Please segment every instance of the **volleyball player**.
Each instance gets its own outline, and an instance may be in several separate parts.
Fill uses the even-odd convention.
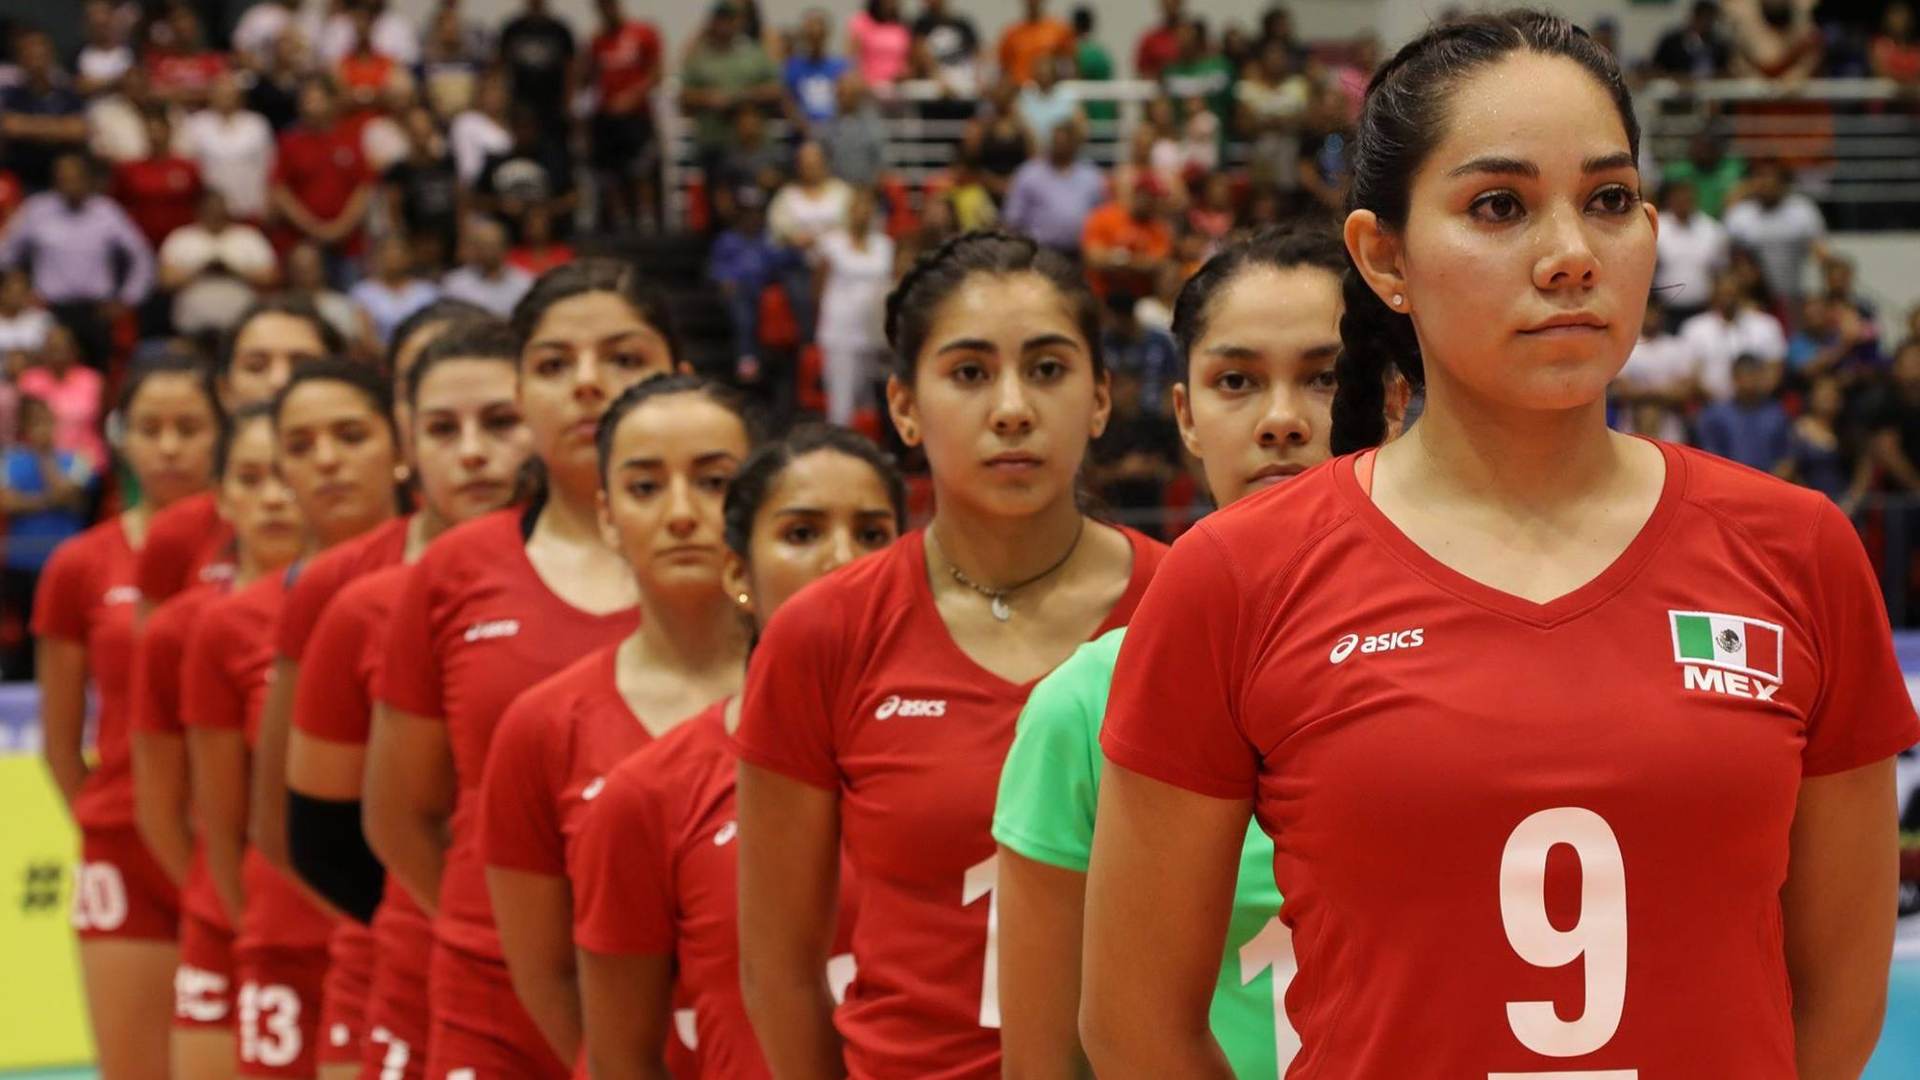
[[[1327,459],[1346,251],[1333,229],[1267,229],[1235,243],[1209,261],[1184,287],[1175,306],[1174,334],[1185,366],[1171,391],[1182,440],[1203,465],[1210,491],[1221,506],[1289,479]],[[1000,845],[1000,978],[1007,1071],[1024,1076],[1075,1076],[1087,1070],[1077,1031],[1084,896],[1099,783],[1098,733],[1124,628],[1083,646],[1035,688],[1024,709],[1000,781],[993,831]],[[1288,1063],[1293,1033],[1276,1019],[1291,962],[1272,876],[1273,845],[1254,828],[1246,834],[1228,939],[1211,1010],[1212,1027],[1238,1077],[1278,1077]]]
[[[335,991],[349,976],[365,982],[364,1007],[355,1028],[364,1074],[394,1080],[424,1076],[427,1027],[427,972],[432,925],[397,883],[390,885],[362,836],[361,798],[375,675],[385,658],[385,627],[409,569],[405,563],[369,572],[342,587],[317,621],[302,653],[288,757],[289,843],[293,864],[304,879],[349,918],[338,920],[330,947],[327,1012],[336,1014]],[[482,315],[445,324],[409,369],[405,382],[406,403],[394,411],[414,424],[404,439],[421,495],[419,518],[429,523],[420,540],[429,542],[447,529],[503,507],[513,500],[531,442],[517,402],[517,340],[504,322]],[[364,974],[350,975],[360,951],[365,950]]]
[[[269,402],[299,364],[338,354],[344,345],[338,334],[308,301],[293,296],[262,299],[245,310],[221,340],[215,378],[218,399],[225,411],[236,411],[247,404]],[[231,575],[231,529],[219,515],[210,493],[184,499],[156,514],[139,558],[139,583],[144,603],[150,610],[197,581],[221,580]]]
[[[887,323],[897,366],[888,388],[889,409],[903,438],[928,454],[938,508],[930,527],[796,597],[771,619],[748,675],[740,725],[742,992],[768,1062],[779,1076],[997,1075],[1000,1066],[994,886],[998,863],[989,829],[995,786],[1020,707],[1033,684],[1085,641],[1127,621],[1164,549],[1142,535],[1091,520],[1079,509],[1074,482],[1089,442],[1105,428],[1111,401],[1099,346],[1099,309],[1075,267],[1024,238],[987,232],[956,238],[919,262],[889,297]],[[862,893],[853,946],[859,972],[837,1020],[823,972],[833,934],[842,836]]]
[[[546,493],[531,508],[489,515],[450,531],[432,546],[410,574],[389,628],[388,663],[379,678],[364,797],[368,840],[387,868],[435,918],[428,1075],[432,1080],[562,1077],[568,1072],[515,997],[494,928],[477,828],[477,792],[493,729],[514,696],[595,648],[616,641],[635,627],[637,595],[624,561],[600,536],[597,509],[599,478],[595,438],[600,415],[627,386],[674,368],[671,328],[661,300],[621,261],[587,258],[545,273],[516,308],[513,323],[520,340],[520,403],[546,476]]]
[[[209,870],[229,910],[240,913],[234,956],[239,986],[239,1077],[315,1077],[332,919],[295,881],[276,868],[247,839],[248,774],[271,676],[273,636],[286,601],[289,574],[269,571],[260,580],[212,605],[188,641],[184,695],[195,812],[204,832]],[[362,531],[391,504],[396,450],[386,383],[370,368],[329,359],[301,366],[275,400],[274,418],[278,468],[299,508],[313,545],[324,548]]]
[[[740,998],[735,849],[734,760],[728,733],[738,713],[737,694],[715,704],[634,753],[608,774],[583,816],[568,851],[587,1065],[599,1080],[659,1076],[676,1027],[696,1049],[693,1067],[673,1074],[741,1080],[769,1075]],[[905,486],[888,461],[864,438],[842,429],[809,424],[746,458],[725,497],[725,592],[756,626],[807,584],[852,560],[885,549],[905,526]],[[843,880],[842,921],[854,905]],[[685,999],[687,1012],[675,1012],[675,999]]]
[[[626,559],[640,599],[638,627],[624,639],[597,649],[516,698],[501,718],[487,761],[478,803],[482,856],[502,949],[517,995],[562,1061],[574,1062],[581,1046],[581,1006],[572,936],[573,910],[566,855],[590,796],[609,769],[634,751],[738,690],[747,648],[746,627],[720,585],[725,546],[721,508],[729,482],[754,445],[754,427],[740,398],[715,384],[684,375],[650,379],[627,389],[602,416],[597,442],[603,486],[601,517],[604,539]]]
[[[33,617],[45,762],[81,834],[82,852],[72,909],[88,1003],[103,1072],[110,1079],[166,1075],[179,905],[177,882],[149,851],[137,827],[129,741],[134,625],[139,598],[135,565],[154,513],[198,493],[208,482],[219,412],[197,364],[163,359],[130,374],[116,406],[127,425],[121,452],[143,495],[143,502],[86,530],[57,547],[39,582]],[[82,750],[89,688],[96,700],[95,741],[97,764],[89,765]]]
[[[1081,1033],[1102,1077],[1231,1075],[1206,1026],[1250,806],[1276,846],[1275,871],[1299,964],[1286,1004],[1301,1039],[1295,1075],[1856,1077],[1872,1051],[1881,1019],[1893,914],[1895,828],[1890,757],[1920,734],[1894,655],[1877,586],[1853,528],[1827,499],[1701,453],[1608,432],[1604,391],[1633,347],[1655,262],[1655,216],[1642,200],[1632,104],[1611,56],[1557,16],[1521,12],[1470,17],[1417,38],[1374,76],[1357,134],[1334,448],[1370,447],[1381,440],[1379,374],[1391,363],[1426,383],[1426,411],[1407,435],[1212,516],[1181,540],[1142,606],[1120,655],[1102,739],[1107,759],[1089,881]]]

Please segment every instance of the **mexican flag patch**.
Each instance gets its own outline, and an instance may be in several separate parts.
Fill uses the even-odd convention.
[[[1683,664],[1694,664],[1733,670],[1777,683],[1782,681],[1783,633],[1779,625],[1736,615],[1702,612],[1669,611],[1675,662]]]

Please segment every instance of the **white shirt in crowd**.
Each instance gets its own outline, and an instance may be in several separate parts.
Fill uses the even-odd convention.
[[[107,94],[96,99],[87,109],[88,147],[94,156],[109,164],[116,165],[143,159],[150,155],[145,116],[128,99],[119,94]],[[171,109],[174,149],[178,153],[184,151],[183,118],[179,109]]]
[[[1700,376],[1700,361],[1693,346],[1685,339],[1676,335],[1663,334],[1654,338],[1640,337],[1618,377],[1618,381],[1641,393],[1674,393],[1682,390]]]
[[[374,53],[390,58],[400,65],[410,67],[419,61],[421,49],[418,31],[410,19],[394,10],[387,10],[374,19],[370,35]],[[329,67],[337,66],[340,60],[352,52],[355,41],[353,18],[342,10],[328,17],[317,33],[318,54]],[[316,40],[311,34],[309,40]]]
[[[40,308],[26,308],[13,316],[0,316],[0,359],[15,352],[37,353],[43,346],[55,322],[49,312]]]
[[[808,193],[798,182],[786,184],[778,191],[769,206],[768,219],[770,230],[776,241],[791,246],[799,246],[801,239],[816,239],[845,225],[853,193],[851,187],[835,177],[825,182],[816,193]]]
[[[895,245],[882,231],[874,230],[865,239],[864,248],[856,248],[849,233],[843,228],[822,235],[811,253],[826,275],[819,308],[817,338],[824,346],[830,344],[845,348],[882,348],[885,343],[883,324],[885,301],[893,280]]]
[[[1813,247],[1824,239],[1827,232],[1823,216],[1813,200],[1799,193],[1790,193],[1775,207],[1767,208],[1756,199],[1748,199],[1726,210],[1724,225],[1733,241],[1753,251],[1771,288],[1783,297],[1797,298],[1803,295],[1802,278]]]
[[[1734,395],[1732,371],[1734,362],[1739,356],[1749,354],[1769,363],[1785,362],[1787,348],[1785,334],[1778,320],[1765,312],[1749,308],[1739,312],[1730,320],[1711,310],[1692,317],[1682,325],[1680,336],[1693,352],[1697,362],[1700,384],[1705,395],[1712,401],[1730,401]]]
[[[256,297],[256,289],[247,281],[271,274],[277,266],[274,250],[260,229],[236,221],[217,233],[196,222],[173,230],[161,246],[158,257],[163,278],[189,274],[193,279],[174,294],[173,317],[176,328],[187,333],[210,329],[222,330],[230,326]]]
[[[531,287],[533,279],[526,271],[515,266],[504,265],[491,277],[473,266],[461,266],[445,274],[441,284],[442,297],[471,303],[501,318],[508,318],[514,307]]]
[[[265,66],[271,60],[280,37],[294,21],[294,14],[286,4],[275,2],[260,2],[248,7],[237,23],[231,35],[231,42],[235,51],[248,57],[258,65]]]
[[[83,48],[77,56],[76,71],[80,79],[97,84],[116,82],[132,68],[135,59],[132,50],[123,43],[106,47],[88,46]]]
[[[1697,211],[1684,223],[1674,216],[1662,216],[1657,241],[1658,261],[1654,285],[1666,305],[1683,309],[1704,308],[1711,300],[1713,280],[1729,263],[1730,247],[1727,230],[1721,223],[1705,213]]]
[[[489,157],[507,152],[513,145],[510,133],[493,118],[478,110],[468,110],[455,117],[449,128],[449,142],[459,180],[463,186],[471,187],[477,183]]]
[[[231,215],[250,220],[263,219],[267,212],[269,179],[276,155],[276,139],[269,123],[259,114],[242,109],[226,116],[212,109],[203,109],[190,116],[182,127],[185,154],[197,163],[207,187],[224,195]]]

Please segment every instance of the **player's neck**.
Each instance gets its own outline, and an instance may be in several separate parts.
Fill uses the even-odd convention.
[[[597,478],[589,485],[567,482],[567,478],[550,473],[547,499],[541,509],[537,528],[541,532],[571,542],[589,541],[601,544],[597,505]]]
[[[1428,408],[1396,448],[1383,452],[1383,465],[1400,470],[1408,490],[1424,491],[1441,500],[1453,499],[1512,509],[1529,516],[1582,503],[1617,483],[1624,464],[1617,444],[1606,426],[1603,400],[1572,410],[1528,411],[1505,408],[1451,387],[1430,386]]]
[[[929,527],[941,561],[958,569],[971,580],[993,588],[1028,580],[1057,564],[1082,532],[1082,515],[1071,493],[1031,517],[1007,517],[976,512],[956,498],[937,499],[938,509]],[[932,567],[936,583],[943,583],[948,577],[945,567]]]
[[[719,674],[737,674],[745,662],[748,629],[737,611],[726,601],[723,593],[693,596],[680,589],[678,595],[665,596],[642,590],[640,623],[622,656],[653,667],[679,672],[691,679],[704,680]]]

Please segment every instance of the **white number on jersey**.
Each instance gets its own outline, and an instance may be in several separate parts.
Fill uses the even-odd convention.
[[[71,921],[75,930],[115,931],[124,924],[129,912],[128,899],[122,875],[114,864],[103,862],[82,862],[76,874]]]
[[[1290,932],[1278,916],[1274,916],[1240,950],[1241,985],[1251,984],[1263,971],[1272,970],[1272,1001],[1276,1048],[1276,1067],[1283,1075],[1300,1048],[1300,1041],[1287,1016],[1285,1004],[1285,995],[1297,970]]]
[[[967,869],[963,885],[963,905],[972,905],[984,896],[988,899],[988,908],[981,1004],[979,1018],[980,1026],[998,1029],[1001,1025],[1001,1015],[998,997],[997,942],[998,903],[997,894],[998,859],[997,854]]]
[[[263,985],[249,982],[243,984],[239,997],[241,1056],[242,1062],[283,1069],[299,1058],[304,1047],[300,1024],[302,1004],[298,995],[288,986],[276,984]]]

